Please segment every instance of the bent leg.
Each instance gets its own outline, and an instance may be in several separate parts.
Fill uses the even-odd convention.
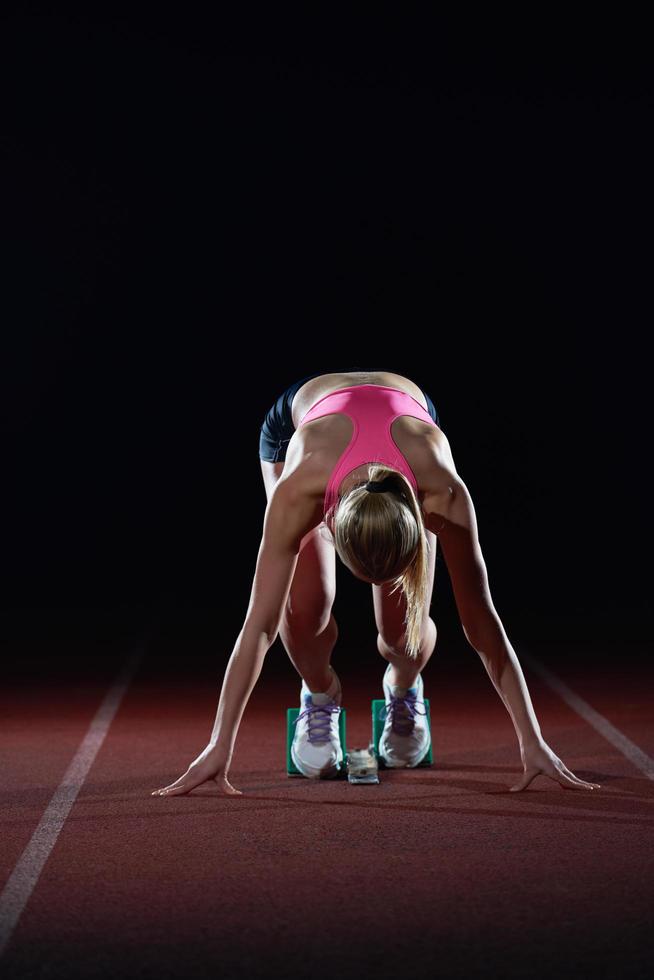
[[[378,632],[377,646],[380,653],[392,666],[388,680],[391,685],[397,685],[408,688],[414,686],[420,673],[430,658],[434,650],[437,637],[437,627],[430,615],[430,608],[433,589],[437,546],[437,535],[427,530],[426,534],[430,547],[428,562],[429,581],[422,622],[420,645],[418,657],[414,660],[408,657],[406,651],[406,628],[404,622],[406,614],[406,600],[400,589],[391,596],[392,584],[372,585],[375,620]]]
[[[336,569],[334,544],[322,537],[320,525],[310,531],[302,540],[297,563],[287,602],[280,623],[280,637],[292,663],[311,692],[327,691],[333,679],[329,666],[332,651],[338,636],[338,628],[332,612],[336,589]],[[284,463],[260,460],[268,500],[284,468]]]

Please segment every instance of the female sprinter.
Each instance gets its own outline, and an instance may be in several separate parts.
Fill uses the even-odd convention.
[[[540,772],[571,789],[600,788],[575,776],[543,739],[518,660],[492,602],[471,494],[456,469],[449,443],[430,397],[408,377],[385,371],[314,374],[291,385],[267,412],[260,434],[260,458],[267,499],[260,547],[245,621],[227,665],[210,742],[179,779],[151,795],[180,795],[212,779],[225,794],[241,794],[227,779],[236,737],[246,703],[260,674],[265,656],[278,635],[302,680],[298,718],[291,753],[299,772],[313,779],[335,776],[343,762],[338,727],[342,688],[329,660],[339,632],[333,614],[336,554],[357,578],[371,583],[379,653],[388,663],[383,679],[385,724],[378,750],[388,767],[416,767],[430,747],[421,672],[435,648],[437,629],[430,612],[437,542],[440,538],[464,634],[479,656],[510,716],[517,735],[524,772],[511,791],[524,790]]]

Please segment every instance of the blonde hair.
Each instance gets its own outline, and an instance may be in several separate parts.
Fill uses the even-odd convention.
[[[411,659],[418,659],[421,630],[428,590],[428,565],[429,545],[420,506],[412,486],[403,474],[384,465],[371,463],[369,467],[368,480],[385,481],[385,492],[371,492],[365,488],[365,482],[352,488],[333,506],[325,517],[325,522],[332,534],[336,551],[343,562],[350,570],[378,582],[393,582],[392,594],[401,588],[406,601],[405,617],[407,656]]]

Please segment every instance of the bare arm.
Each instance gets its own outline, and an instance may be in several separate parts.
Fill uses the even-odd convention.
[[[461,622],[466,638],[479,655],[490,678],[511,717],[521,747],[530,742],[537,742],[542,736],[520,665],[492,601],[486,565],[479,542],[476,516],[471,496],[465,484],[458,474],[449,472],[449,498],[443,498],[442,513],[426,513],[426,527],[436,532],[445,558]]]
[[[231,762],[236,736],[245,707],[262,669],[265,655],[276,639],[283,610],[286,604],[297,562],[301,540],[310,528],[315,506],[314,502],[298,492],[293,482],[281,479],[277,482],[266,509],[263,532],[245,621],[227,666],[210,742],[217,747],[217,759],[226,769]]]
[[[479,542],[476,514],[469,490],[456,471],[449,443],[444,435],[438,448],[436,461],[441,478],[437,482],[440,488],[424,498],[425,526],[438,535],[448,570],[462,626],[467,639],[479,655],[492,682],[508,712],[517,735],[525,773],[524,777],[514,789],[522,789],[541,771],[567,785],[594,789],[596,785],[580,780],[570,772],[544,741],[519,661],[492,601],[486,565]]]
[[[315,513],[315,501],[305,493],[298,492],[296,481],[279,479],[266,508],[263,531],[246,617],[228,662],[224,677],[215,720],[208,745],[183,776],[169,786],[154,792],[169,795],[185,793],[208,779],[216,779],[224,792],[237,793],[227,780],[238,730],[247,702],[260,675],[266,654],[275,641],[295,570],[302,538],[311,529]]]

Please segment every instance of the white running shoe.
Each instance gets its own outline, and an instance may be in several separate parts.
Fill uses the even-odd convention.
[[[424,701],[424,686],[420,673],[414,687],[407,689],[391,685],[386,681],[391,667],[390,662],[383,677],[383,689],[386,703],[381,709],[379,717],[386,720],[379,742],[379,754],[388,768],[414,767],[420,764],[430,750],[431,738]]]
[[[302,774],[310,778],[330,778],[336,776],[342,767],[343,757],[339,728],[342,695],[340,681],[330,665],[333,676],[332,682],[326,693],[311,693],[302,680],[300,711],[295,723],[296,729],[291,748],[291,757],[296,767]]]

